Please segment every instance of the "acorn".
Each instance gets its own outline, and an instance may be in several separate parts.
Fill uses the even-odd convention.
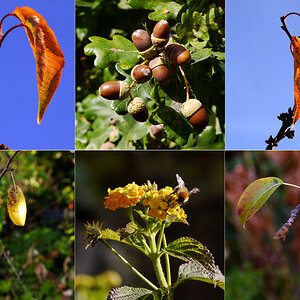
[[[150,67],[146,65],[137,65],[132,69],[131,74],[131,76],[134,81],[138,83],[144,83],[152,78],[152,72]]]
[[[105,150],[114,149],[116,147],[115,144],[112,143],[108,141],[108,142],[103,143],[100,148],[100,150]]]
[[[170,29],[169,23],[165,20],[160,20],[155,26],[151,35],[151,39],[153,44],[159,49],[162,49],[168,42],[169,41]]]
[[[128,103],[127,109],[129,114],[131,114],[134,119],[139,122],[145,122],[148,118],[148,110],[143,99],[138,97],[136,97]]]
[[[167,67],[166,62],[163,57],[158,56],[150,61],[149,66],[150,67],[152,71],[152,75],[158,82],[163,83],[167,82],[169,80],[170,76],[169,68]]]
[[[187,118],[190,123],[191,124],[196,128],[203,129],[207,126],[209,122],[209,118],[207,113],[205,109],[200,101],[196,99],[191,99],[186,102],[182,104],[181,109],[183,116]]]
[[[158,140],[162,138],[164,134],[164,129],[163,131],[164,124],[159,124],[155,125],[151,125],[150,130],[150,136],[154,139],[158,139]]]
[[[173,64],[181,66],[185,66],[186,65],[190,62],[191,58],[191,56],[189,52],[185,47],[180,44],[176,43],[170,43],[165,49],[164,54],[167,60]]]
[[[149,35],[145,30],[140,29],[135,31],[134,32],[132,35],[132,39],[133,43],[139,52],[141,56],[147,59],[151,58],[156,55],[157,51],[154,45],[152,44],[151,39]]]
[[[111,100],[123,100],[127,98],[129,96],[130,92],[130,87],[128,83],[124,81],[110,81],[105,83],[104,83],[100,86],[99,91],[100,96],[101,96],[106,99]]]

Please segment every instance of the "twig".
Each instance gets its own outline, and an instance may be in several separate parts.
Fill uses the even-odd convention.
[[[12,162],[14,158],[20,151],[18,149],[17,152],[16,150],[12,156],[8,156],[10,155],[5,151],[5,153],[7,157],[7,161],[5,166],[2,170],[0,174],[0,181],[1,179],[7,171],[13,171],[13,169],[9,168],[10,163]]]
[[[293,109],[289,108],[287,113],[281,113],[277,118],[282,121],[282,125],[277,134],[275,138],[271,135],[270,135],[269,139],[264,141],[269,145],[267,145],[266,150],[273,150],[275,146],[276,148],[278,145],[279,141],[286,137],[290,139],[293,139],[295,135],[295,131],[290,128],[292,126],[293,120]]]
[[[299,213],[300,209],[300,205],[299,203],[291,212],[290,217],[287,222],[283,225],[281,227],[273,236],[273,239],[278,239],[282,238],[283,242],[284,240],[285,242],[286,236],[290,228],[294,222],[296,218]]]
[[[17,279],[19,283],[25,291],[26,290],[27,290],[25,285],[23,283],[21,279],[20,275],[17,271],[12,262],[12,261],[9,256],[5,249],[4,245],[1,243],[2,248],[1,251],[1,252],[6,260],[8,264],[12,270]]]

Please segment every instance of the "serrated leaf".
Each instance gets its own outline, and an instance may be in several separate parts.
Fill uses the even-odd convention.
[[[175,19],[182,6],[183,5],[181,5],[174,1],[164,0],[129,0],[128,4],[134,8],[141,9],[155,10],[148,15],[149,20],[159,21],[165,19],[163,20]]]
[[[294,107],[293,126],[295,124],[300,117],[300,38],[293,35],[292,39],[294,62],[294,96],[295,100]]]
[[[208,275],[208,278],[215,280],[216,268],[213,255],[210,252],[202,243],[192,238],[188,237],[182,237],[170,243],[165,249],[169,255],[179,258],[187,262],[192,262],[195,264]]]
[[[64,57],[53,31],[51,29],[47,24],[44,18],[39,13],[28,7],[20,7],[22,8],[15,7],[14,13],[25,26],[26,33],[35,57],[36,65],[37,79],[39,99],[39,104],[37,120],[38,124],[41,122],[47,107],[52,99],[59,84],[63,68],[65,64]]]
[[[237,209],[237,213],[240,221],[245,229],[245,224],[262,206],[269,198],[278,187],[284,183],[281,179],[274,177],[267,177],[263,178],[257,180],[253,182],[245,189],[240,198],[238,202]]]
[[[159,119],[159,123],[163,123],[165,124],[164,129],[167,133],[169,139],[174,140],[177,145],[182,146],[186,144],[188,140],[189,136],[192,131],[192,129],[186,122],[182,116],[173,109],[171,107],[165,106],[161,106],[156,110],[156,114]]]
[[[153,291],[150,290],[145,288],[140,288],[127,286],[124,286],[120,287],[114,288],[109,291],[108,300],[144,300],[146,296],[152,294]]]
[[[111,229],[108,228],[101,231],[101,237],[102,239],[106,239],[107,241],[107,239],[111,240],[120,241],[120,235],[115,231]]]
[[[141,229],[136,222],[132,221],[133,222],[128,223],[125,228],[121,228],[117,231],[120,236],[120,238],[121,240],[126,238],[130,236],[140,230],[142,230]]]
[[[90,43],[84,47],[84,51],[87,56],[95,55],[96,57],[94,62],[95,66],[99,67],[103,69],[107,67],[113,63],[119,62],[122,68],[126,70],[130,69],[138,63],[139,59],[139,54],[132,42],[120,35],[114,35],[113,40],[109,40],[102,37],[92,36],[94,37],[89,37]]]
[[[183,281],[186,280],[196,280],[206,282],[215,285],[215,284],[224,290],[225,288],[225,279],[224,275],[220,271],[218,266],[216,266],[215,271],[215,280],[212,279],[208,277],[207,273],[203,272],[203,270],[202,269],[198,267],[198,265],[191,263],[188,263],[180,265],[178,272],[178,277],[177,282]]]

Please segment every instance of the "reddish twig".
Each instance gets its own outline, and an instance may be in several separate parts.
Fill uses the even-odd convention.
[[[7,171],[13,171],[14,169],[9,168],[10,163],[12,162],[15,157],[20,151],[18,150],[17,152],[16,150],[12,156],[8,156],[10,155],[5,151],[5,153],[7,157],[7,161],[5,166],[2,170],[0,174],[0,181],[1,179]]]

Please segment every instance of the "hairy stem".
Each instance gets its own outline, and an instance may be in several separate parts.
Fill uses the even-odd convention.
[[[167,280],[168,286],[171,287],[171,272],[170,265],[169,256],[166,252],[165,254],[165,260],[166,266]],[[163,245],[165,249],[167,246],[166,236],[164,234],[163,239]]]

